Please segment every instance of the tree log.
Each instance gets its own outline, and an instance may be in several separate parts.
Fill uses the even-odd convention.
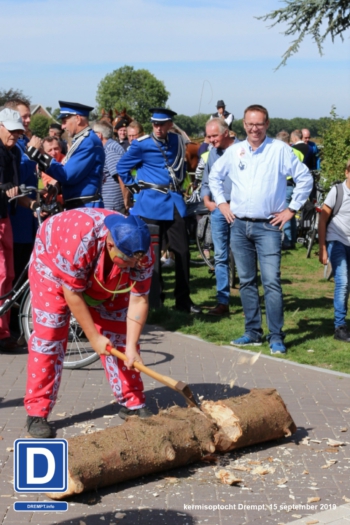
[[[196,408],[187,408],[173,407],[151,418],[143,420],[137,417],[131,417],[122,425],[82,436],[77,436],[68,440],[68,490],[64,493],[52,493],[46,494],[53,499],[63,499],[74,494],[78,494],[84,491],[95,490],[100,487],[112,485],[148,474],[164,471],[198,461],[206,454],[215,451],[214,438],[217,428],[213,420]]]
[[[201,406],[202,411],[213,418],[220,430],[215,437],[216,451],[224,452],[271,440],[289,436],[296,431],[296,426],[281,397],[275,389],[270,388],[266,389],[254,389],[248,394],[215,402],[206,400]]]
[[[53,499],[63,499],[72,495],[140,477],[144,475],[164,471],[198,461],[207,453],[222,452],[290,435],[296,431],[296,427],[280,396],[275,389],[253,389],[248,395],[214,402],[210,401],[203,402],[201,409],[173,407],[149,419],[142,420],[137,417],[131,417],[122,425],[87,435],[74,437],[68,440],[68,490],[64,493],[48,493],[47,496]]]

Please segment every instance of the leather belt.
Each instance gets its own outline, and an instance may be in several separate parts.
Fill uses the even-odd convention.
[[[64,202],[64,206],[66,210],[69,210],[74,209],[79,207],[83,207],[88,203],[94,202],[98,202],[103,199],[102,198],[100,194],[96,193],[95,195],[91,196],[82,196],[77,198],[69,199]]]
[[[177,192],[177,190],[174,185],[170,183],[170,185],[169,186],[165,185],[161,185],[150,183],[143,181],[138,181],[138,185],[142,190],[147,189],[151,189],[157,191],[161,193],[166,194],[170,192]]]
[[[241,217],[243,218],[237,217],[240,220],[250,222],[270,222],[271,219],[265,219],[253,218]]]

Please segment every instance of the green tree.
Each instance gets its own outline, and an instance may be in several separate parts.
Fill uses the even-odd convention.
[[[149,109],[152,107],[164,107],[170,94],[166,89],[164,83],[158,79],[147,70],[143,69],[136,70],[131,66],[126,65],[105,76],[100,82],[98,86],[96,98],[99,112],[103,109],[107,110],[112,109],[116,109],[120,112],[125,107],[128,114],[147,127],[150,117]]]
[[[7,90],[1,89],[0,90],[0,107],[10,100],[18,98],[21,99],[29,105],[30,105],[30,98],[23,94],[24,93],[20,90],[12,88],[11,88]]]
[[[39,115],[36,115],[32,116],[30,124],[30,129],[33,133],[35,135],[41,138],[43,138],[48,135],[49,127],[53,120],[48,118],[43,115],[37,114]]]
[[[323,147],[321,152],[322,156],[321,169],[322,175],[326,181],[326,187],[329,188],[335,181],[344,179],[344,173],[346,164],[350,157],[350,118],[346,120],[339,118],[336,113],[336,108],[333,106],[331,113],[331,119],[329,120],[323,136]]]
[[[287,22],[287,29],[282,33],[287,36],[296,35],[296,39],[291,44],[287,50],[282,56],[282,60],[277,69],[281,66],[286,64],[289,57],[298,52],[301,43],[306,35],[311,35],[317,46],[321,56],[323,43],[329,34],[334,42],[334,37],[339,36],[344,40],[342,33],[350,27],[350,0],[284,0],[287,6],[256,18],[263,21],[274,20],[274,23],[269,27],[273,27],[278,24]]]

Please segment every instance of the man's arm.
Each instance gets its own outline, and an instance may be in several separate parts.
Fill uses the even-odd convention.
[[[295,214],[304,204],[309,196],[313,186],[313,179],[308,168],[307,168],[305,164],[301,163],[292,150],[293,149],[287,147],[287,157],[285,165],[286,176],[292,176],[295,183],[295,185],[292,196],[292,200],[289,207],[280,212],[274,213],[274,218],[269,222],[273,225],[278,226],[282,229],[285,223],[292,219]]]
[[[230,205],[226,201],[224,190],[224,182],[225,178],[229,176],[229,152],[226,152],[226,154],[221,156],[220,158],[215,161],[210,170],[209,177],[209,187],[212,195],[220,211],[224,216],[229,224],[234,221],[235,217],[230,208]]]
[[[100,334],[99,333],[96,328],[87,305],[84,300],[82,293],[73,291],[63,286],[63,291],[65,299],[69,308],[90,342],[93,349],[98,355],[111,355],[106,349],[106,345],[112,345],[112,342],[106,337]]]
[[[123,182],[126,187],[130,187],[135,186],[135,181],[131,174],[131,170],[138,167],[142,159],[142,152],[139,144],[137,140],[134,140],[129,148],[122,157],[116,166],[116,170]]]
[[[149,304],[148,295],[140,295],[130,294],[130,298],[127,316],[126,350],[125,354],[127,358],[126,363],[128,369],[132,368],[133,362],[135,361],[143,363],[142,359],[137,351],[137,346],[143,329],[147,319]]]
[[[319,249],[319,260],[323,265],[327,264],[328,258],[326,246],[326,234],[327,224],[330,216],[333,210],[325,204],[322,207],[321,213],[319,221],[318,231]]]

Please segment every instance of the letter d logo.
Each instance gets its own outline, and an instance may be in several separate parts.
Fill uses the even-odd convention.
[[[62,439],[17,439],[14,444],[14,487],[16,492],[23,492],[27,493],[36,492],[42,493],[49,492],[65,492],[67,489],[68,465],[68,444],[66,440]]]

